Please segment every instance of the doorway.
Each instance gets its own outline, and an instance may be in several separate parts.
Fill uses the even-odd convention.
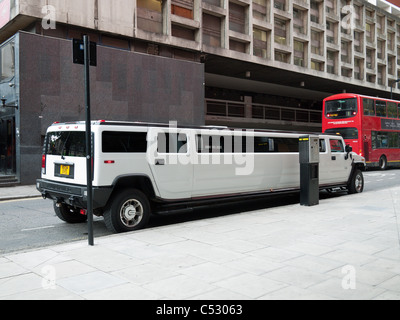
[[[15,119],[14,115],[9,117],[4,117],[0,118],[0,175],[13,176],[16,174],[16,147],[15,124]]]

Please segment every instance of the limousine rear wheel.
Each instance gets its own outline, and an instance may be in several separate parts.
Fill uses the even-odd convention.
[[[80,210],[67,205],[63,203],[59,204],[58,205],[55,201],[54,204],[54,210],[58,218],[59,218],[63,221],[73,224],[78,223],[82,223],[86,221],[87,220],[87,216],[83,215],[80,214]]]
[[[356,169],[353,174],[350,181],[348,188],[348,192],[349,194],[360,193],[363,191],[364,187],[364,178],[362,173],[361,170],[357,169]]]
[[[150,204],[145,194],[139,190],[135,189],[126,189],[120,192],[119,192],[114,195],[104,213],[104,220],[108,229],[114,232],[127,232],[137,230],[143,228],[147,223],[150,217]]]

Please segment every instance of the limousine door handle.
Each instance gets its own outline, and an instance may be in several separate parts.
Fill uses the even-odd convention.
[[[155,161],[155,165],[158,166],[165,165],[165,160],[163,159],[156,159]]]

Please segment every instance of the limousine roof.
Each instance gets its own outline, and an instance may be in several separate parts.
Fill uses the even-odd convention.
[[[242,128],[236,128],[224,126],[220,126],[206,125],[202,126],[182,125],[175,125],[175,123],[173,128],[188,129],[205,129],[224,130],[253,130],[254,132],[267,133],[283,133],[287,134],[310,135],[316,135],[335,136],[339,135],[332,133],[304,132],[266,129]],[[153,127],[168,128],[172,126],[168,123],[163,123],[141,122],[127,121],[105,120],[92,120],[90,125],[109,126],[130,126]],[[51,126],[76,125],[84,125],[87,123],[84,121],[74,121],[72,122],[54,122]]]

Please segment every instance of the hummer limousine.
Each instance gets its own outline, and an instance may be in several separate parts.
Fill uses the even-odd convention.
[[[91,123],[92,139],[92,159],[91,163],[93,194],[93,214],[103,216],[106,226],[113,232],[133,231],[144,227],[152,214],[191,210],[196,206],[210,205],[224,201],[245,200],[268,195],[300,191],[299,137],[305,134],[261,130],[235,129],[224,127],[180,127],[176,123],[160,124],[98,120]],[[37,179],[37,188],[45,199],[52,199],[55,212],[60,219],[69,223],[86,222],[87,200],[85,122],[55,123],[47,129],[43,150],[41,179]],[[346,189],[350,193],[362,193],[364,186],[362,171],[365,166],[365,159],[354,153],[345,145],[342,136],[321,134],[319,138],[320,163],[319,168],[319,189]]]

